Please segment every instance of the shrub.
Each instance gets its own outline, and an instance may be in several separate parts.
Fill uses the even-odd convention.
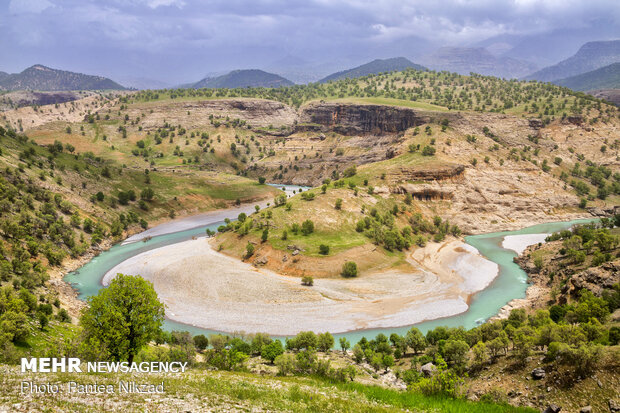
[[[262,348],[261,355],[262,359],[268,360],[273,363],[276,358],[284,353],[284,349],[280,340],[273,340],[270,344],[266,345]]]
[[[208,346],[209,342],[207,337],[202,334],[193,337],[193,343],[197,350],[201,351],[205,350]]]
[[[296,360],[295,355],[286,353],[280,355],[275,358],[274,363],[278,368],[278,374],[285,376],[291,374],[295,370]]]
[[[358,274],[357,264],[356,263],[351,261],[346,261],[343,266],[341,275],[347,278],[352,277],[356,277]]]
[[[303,276],[301,280],[301,284],[305,286],[313,286],[313,277],[309,276]]]
[[[330,250],[329,246],[324,244],[321,244],[319,247],[319,253],[322,255],[328,255]]]
[[[302,224],[301,229],[301,233],[306,236],[314,232],[314,225],[313,221],[309,220],[305,220]]]
[[[422,153],[423,156],[432,156],[435,154],[436,150],[434,147],[428,145],[423,148]]]
[[[254,245],[252,243],[248,242],[248,243],[246,246],[246,253],[245,257],[247,258],[251,257],[254,253],[255,249]]]
[[[335,208],[336,210],[340,210],[342,209],[342,205],[343,201],[341,198],[338,198],[335,202]]]

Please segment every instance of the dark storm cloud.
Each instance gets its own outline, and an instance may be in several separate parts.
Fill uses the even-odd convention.
[[[0,4],[0,70],[15,72],[35,63],[114,76],[129,74],[162,79],[171,82],[194,80],[209,72],[239,67],[265,67],[289,54],[313,62],[323,62],[341,58],[358,59],[385,54],[414,56],[428,45],[463,45],[504,34],[519,35],[534,34],[559,29],[590,28],[602,18],[617,29],[620,18],[620,8],[616,0],[562,0],[523,0],[507,1],[489,0],[407,1],[387,0],[293,1],[271,0],[246,1],[152,0],[10,0]]]

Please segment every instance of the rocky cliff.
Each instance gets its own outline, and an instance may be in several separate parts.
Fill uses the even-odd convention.
[[[379,105],[349,104],[337,103],[323,103],[312,104],[302,108],[300,115],[300,128],[308,129],[308,124],[318,126],[345,135],[352,135],[369,134],[378,135],[402,132],[410,128],[431,122],[436,117],[442,114],[419,111],[410,108]],[[450,118],[456,114],[448,114]]]

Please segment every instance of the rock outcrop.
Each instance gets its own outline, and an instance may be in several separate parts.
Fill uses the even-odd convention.
[[[327,129],[345,135],[355,135],[368,134],[379,135],[402,132],[410,128],[431,122],[435,118],[442,116],[452,119],[457,114],[449,114],[425,112],[403,107],[379,105],[349,104],[337,103],[320,103],[309,105],[301,109],[299,130],[320,129]]]

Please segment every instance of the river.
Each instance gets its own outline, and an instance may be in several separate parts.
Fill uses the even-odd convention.
[[[489,318],[497,314],[500,309],[512,299],[524,297],[527,286],[527,275],[512,259],[517,255],[514,251],[501,247],[505,236],[532,234],[541,234],[554,232],[569,228],[576,224],[591,222],[596,219],[583,219],[564,222],[554,222],[536,225],[514,231],[509,231],[469,236],[465,237],[465,242],[474,247],[486,258],[498,264],[499,274],[490,286],[471,297],[468,311],[455,316],[424,322],[416,325],[423,333],[438,326],[443,326],[472,328]],[[198,216],[182,219],[180,226],[175,227],[168,223],[163,226],[164,230],[159,226],[117,244],[97,256],[76,271],[67,274],[63,279],[76,289],[80,299],[86,300],[90,296],[97,294],[102,287],[101,280],[105,273],[121,262],[143,252],[191,239],[197,236],[204,236],[207,228],[214,230],[224,223],[224,218],[235,219],[240,211],[248,212],[254,210],[254,206],[244,206],[214,214],[202,214]],[[344,336],[352,343],[358,342],[362,336],[373,337],[380,332],[388,335],[392,333],[404,334],[411,326],[354,331],[334,335],[336,339]],[[215,332],[165,319],[164,328],[169,331],[176,330],[189,331],[193,334],[210,334]],[[306,187],[276,185],[285,189],[288,195]],[[147,242],[141,241],[146,235],[151,237]],[[267,202],[262,202],[261,207],[265,206]]]

